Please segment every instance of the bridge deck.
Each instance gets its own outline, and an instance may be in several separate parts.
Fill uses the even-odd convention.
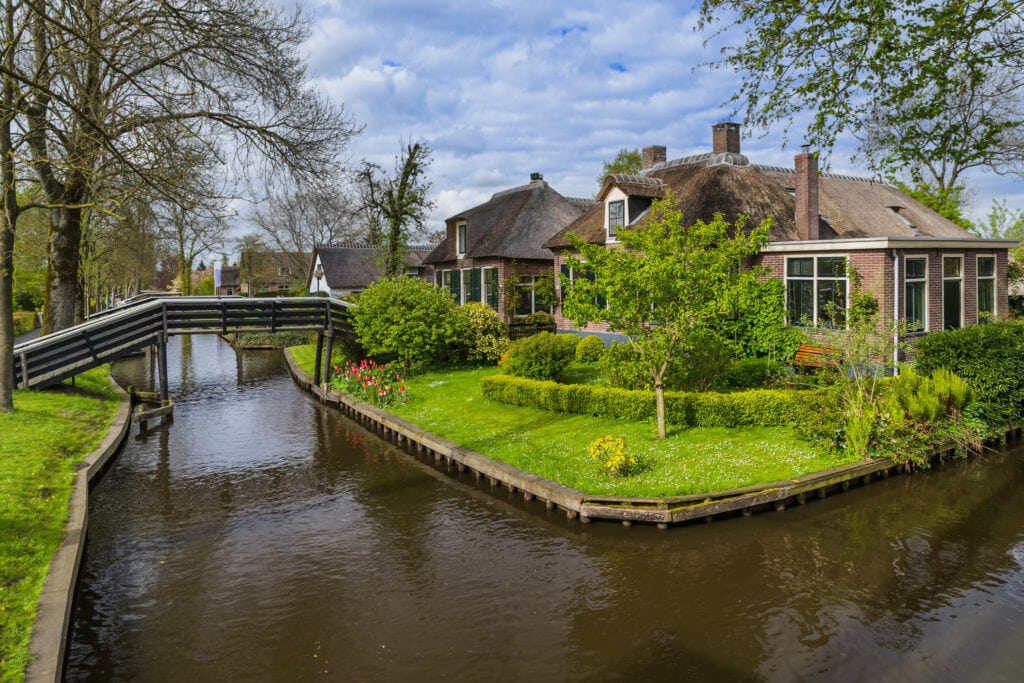
[[[186,334],[226,334],[231,332],[310,330],[329,337],[352,333],[349,304],[337,300],[313,297],[252,299],[237,297],[167,297],[142,302],[92,319],[80,325],[14,346],[15,383],[18,388],[45,388],[89,369],[125,356],[151,345],[163,345],[168,336]]]

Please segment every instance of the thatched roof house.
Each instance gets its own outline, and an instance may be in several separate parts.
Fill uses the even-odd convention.
[[[369,244],[353,244],[318,246],[314,247],[306,274],[306,284],[309,291],[314,294],[320,291],[328,292],[333,297],[345,296],[360,292],[380,278],[380,249]],[[423,245],[412,245],[406,259],[407,275],[426,279],[430,279],[433,273],[432,269],[423,265],[423,258],[430,252],[431,247]]]
[[[643,220],[653,200],[672,194],[686,221],[711,220],[716,212],[732,223],[741,215],[748,217],[749,227],[771,217],[770,241],[759,260],[787,285],[787,312],[793,324],[833,322],[824,317],[834,303],[843,315],[849,300],[849,269],[856,271],[862,286],[876,297],[881,311],[891,322],[893,314],[924,331],[974,324],[981,318],[1007,315],[1006,256],[1014,241],[980,239],[890,185],[871,179],[818,172],[816,155],[806,152],[796,155],[793,169],[753,164],[740,151],[740,127],[735,123],[722,123],[713,128],[713,152],[667,161],[665,147],[647,147],[643,153],[645,167],[638,176],[609,175],[597,196],[598,204],[561,230],[543,245],[556,252],[556,276],[571,245],[566,237],[570,232],[590,243],[615,245],[617,230]],[[571,322],[559,317],[559,326],[571,329]]]
[[[446,238],[424,259],[424,263],[434,267],[437,284],[448,288],[460,303],[475,301],[486,304],[497,310],[507,319],[541,310],[550,310],[550,303],[535,295],[534,285],[539,278],[551,277],[553,253],[541,245],[595,204],[594,200],[566,198],[553,189],[539,173],[533,173],[529,184],[496,193],[485,203],[461,212],[446,220]]]

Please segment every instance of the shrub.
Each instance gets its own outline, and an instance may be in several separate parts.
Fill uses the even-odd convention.
[[[232,345],[236,348],[268,347],[278,349],[312,343],[315,339],[315,333],[308,331],[283,331],[279,332],[253,332],[239,333],[235,337]]]
[[[783,363],[767,358],[745,358],[728,365],[718,379],[717,386],[722,389],[739,390],[745,390],[768,386],[785,373],[786,369]]]
[[[971,326],[956,330],[933,333],[920,338],[915,343],[915,367],[923,374],[930,374],[942,367],[964,380],[971,389],[974,397],[966,409],[968,416],[993,428],[1019,423],[1024,414],[1024,323],[1012,321]]]
[[[524,317],[521,321],[528,324],[555,328],[555,321],[554,316],[549,313],[542,311],[538,311]]]
[[[595,363],[600,361],[605,352],[605,346],[603,340],[599,337],[595,335],[591,335],[582,338],[576,347],[575,356],[577,361],[583,363]]]
[[[470,302],[460,308],[459,312],[464,322],[464,336],[462,343],[466,359],[470,361],[496,363],[508,347],[509,343],[507,327],[494,310],[487,306],[476,302]]]
[[[588,453],[591,458],[598,461],[603,472],[616,476],[627,476],[638,464],[637,458],[627,450],[625,438],[619,437],[603,436],[593,441],[588,447]]]
[[[676,356],[671,359],[663,381],[667,390],[710,390],[723,369],[731,361],[731,352],[726,345],[702,337],[694,353],[686,356]],[[630,343],[615,343],[606,349],[598,363],[598,370],[602,380],[610,386],[629,389],[653,389],[653,380],[649,367],[640,360],[639,353]]]
[[[518,340],[510,345],[500,364],[507,373],[520,377],[544,380],[551,380],[557,377],[574,358],[576,345],[580,340],[575,334],[559,335],[548,332],[543,332]]]
[[[636,362],[638,354],[629,343],[613,343],[604,352],[598,362],[598,372],[603,382],[610,386],[625,389],[637,389],[652,388],[652,379],[649,372],[639,366]]]
[[[464,320],[448,292],[417,278],[400,277],[378,281],[362,292],[353,311],[353,325],[359,342],[371,355],[394,354],[404,363],[407,371],[412,363],[437,363],[451,360],[453,352],[459,349],[461,339],[466,336]]]
[[[34,312],[23,311],[13,313],[14,331],[14,336],[17,336],[28,333],[36,328],[37,316]]]
[[[780,390],[757,390],[724,394],[711,393],[669,392],[665,394],[667,422],[687,427],[798,426],[814,417],[828,396],[823,391]],[[656,407],[654,392],[587,385],[568,385],[505,375],[493,375],[481,379],[482,394],[485,398],[506,404],[539,408],[546,410],[640,421],[654,420]]]

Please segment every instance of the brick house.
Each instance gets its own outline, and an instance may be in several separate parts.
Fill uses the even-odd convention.
[[[983,239],[969,233],[892,186],[875,180],[818,171],[816,155],[804,151],[795,156],[794,169],[753,164],[740,152],[740,125],[726,122],[713,127],[713,152],[667,161],[665,146],[643,149],[643,170],[636,176],[608,175],[597,197],[598,204],[544,243],[555,252],[556,290],[560,296],[563,279],[574,276],[563,264],[571,246],[565,235],[571,232],[592,244],[616,245],[615,230],[642,220],[653,199],[664,197],[670,189],[686,221],[711,220],[716,212],[732,223],[740,214],[748,216],[751,227],[767,217],[773,218],[769,241],[757,260],[785,283],[787,319],[792,324],[842,324],[850,302],[850,270],[856,273],[861,290],[874,295],[886,325],[895,317],[922,332],[972,325],[987,317],[1005,318],[1008,314],[1007,281],[1008,250],[1018,245],[1016,241]],[[574,329],[556,308],[556,322],[561,329]],[[828,317],[838,309],[837,321]]]
[[[305,281],[306,286],[310,293],[326,292],[332,297],[341,297],[359,293],[371,284],[380,279],[380,250],[376,247],[365,244],[345,244],[343,245],[315,246],[308,265]],[[423,258],[431,251],[431,247],[423,245],[410,245],[406,260],[406,275],[432,281],[433,269],[423,265]]]
[[[457,214],[446,220],[446,237],[423,261],[435,268],[435,283],[450,290],[459,304],[474,301],[484,303],[497,311],[505,321],[539,311],[551,312],[551,307],[533,288],[540,279],[551,276],[554,259],[552,252],[541,245],[583,213],[596,205],[593,200],[566,198],[549,186],[540,173],[533,173],[529,184],[496,193],[485,203]],[[513,282],[518,296],[514,298],[508,285]]]

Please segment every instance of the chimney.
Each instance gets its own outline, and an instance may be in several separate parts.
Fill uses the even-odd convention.
[[[530,176],[531,183],[542,182],[543,180],[543,175],[539,172],[533,172]]]
[[[649,146],[642,149],[642,169],[648,169],[659,163],[664,163],[667,158],[667,150],[665,146]]]
[[[728,122],[715,124],[713,127],[713,153],[718,154],[731,153],[740,154],[740,124]]]
[[[804,145],[800,154],[795,156],[795,173],[796,227],[800,240],[819,240],[819,185],[817,159],[816,155],[809,152],[809,145]]]

